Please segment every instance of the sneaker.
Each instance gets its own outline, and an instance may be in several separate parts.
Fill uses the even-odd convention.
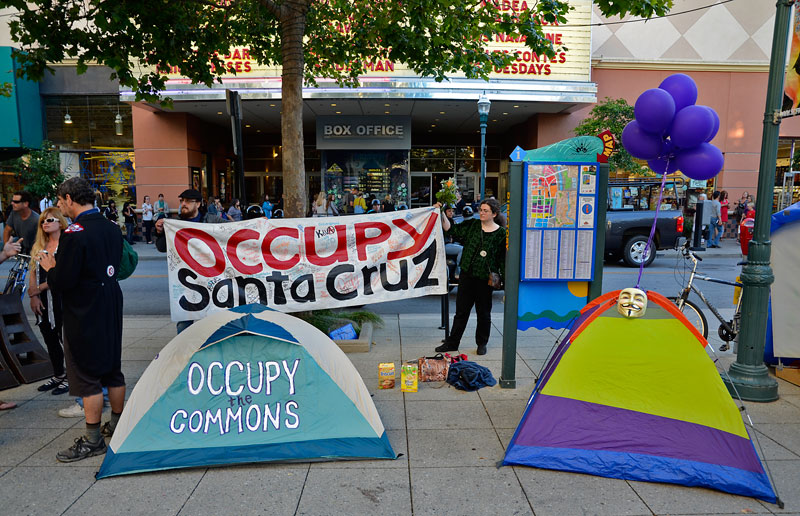
[[[59,395],[67,393],[69,390],[69,385],[67,381],[65,380],[57,387],[52,390],[51,394],[54,395]]]
[[[105,441],[101,439],[96,443],[90,443],[84,435],[74,440],[74,445],[67,449],[57,453],[56,457],[59,462],[73,462],[99,455],[105,454],[107,450]]]
[[[48,391],[54,389],[58,387],[65,381],[65,377],[61,377],[53,376],[45,383],[41,385],[37,388],[38,391],[43,392]]]
[[[58,412],[59,417],[68,418],[84,417],[84,410],[82,406],[77,403],[75,403],[68,408],[60,409]]]
[[[115,429],[115,425],[112,429],[111,423],[110,421],[105,423],[101,426],[101,435],[108,438],[114,437],[113,436]]]

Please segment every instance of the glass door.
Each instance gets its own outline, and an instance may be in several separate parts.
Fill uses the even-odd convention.
[[[410,208],[416,208],[430,206],[432,197],[431,190],[431,173],[412,173],[411,178],[410,201]]]

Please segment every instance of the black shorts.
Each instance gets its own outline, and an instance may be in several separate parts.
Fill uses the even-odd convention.
[[[125,386],[125,381],[123,373],[118,369],[110,372],[98,377],[87,373],[79,368],[72,355],[65,335],[63,335],[63,343],[66,366],[66,371],[70,395],[80,397],[87,397],[102,393],[102,387],[116,387]]]

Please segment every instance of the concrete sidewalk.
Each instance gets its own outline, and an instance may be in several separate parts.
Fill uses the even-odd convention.
[[[56,396],[36,391],[37,383],[0,392],[0,399],[17,401],[19,408],[0,413],[0,513],[12,515],[97,514],[197,515],[202,514],[401,514],[516,514],[557,515],[580,514],[634,515],[663,514],[800,514],[800,388],[780,380],[780,401],[764,404],[746,404],[786,509],[782,512],[774,505],[706,489],[611,479],[523,467],[496,467],[522,415],[535,379],[556,339],[557,333],[532,330],[519,334],[517,360],[518,389],[506,390],[495,387],[468,394],[447,386],[422,384],[418,393],[378,389],[378,362],[410,360],[431,353],[442,337],[438,314],[384,314],[385,326],[375,332],[375,345],[370,353],[348,355],[361,374],[374,399],[395,451],[403,454],[398,460],[291,464],[257,464],[232,467],[177,470],[95,480],[102,456],[67,465],[55,461],[56,452],[69,446],[84,430],[84,420],[59,418],[56,411],[73,403],[68,395]],[[126,317],[124,325],[123,368],[131,390],[154,355],[175,335],[175,327],[168,317]],[[474,322],[468,327],[462,351],[500,376],[501,319],[496,316],[488,354],[479,358],[470,343]],[[726,367],[733,358],[730,354],[719,359]]]

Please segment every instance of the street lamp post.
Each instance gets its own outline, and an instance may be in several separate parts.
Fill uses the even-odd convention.
[[[480,122],[481,142],[480,186],[480,201],[482,201],[485,197],[486,168],[485,153],[486,147],[485,143],[486,131],[491,102],[484,94],[480,96],[477,103]]]
[[[764,364],[764,351],[768,302],[771,283],[775,280],[770,265],[771,250],[769,236],[780,120],[779,112],[781,108],[786,51],[792,0],[779,0],[776,5],[776,12],[767,89],[766,104],[759,169],[755,224],[753,238],[749,245],[747,264],[742,268],[741,279],[743,284],[742,301],[742,326],[739,338],[736,362],[731,365],[725,380],[730,391],[737,393],[744,400],[767,402],[778,398],[778,386],[776,381],[769,377],[767,368]]]

